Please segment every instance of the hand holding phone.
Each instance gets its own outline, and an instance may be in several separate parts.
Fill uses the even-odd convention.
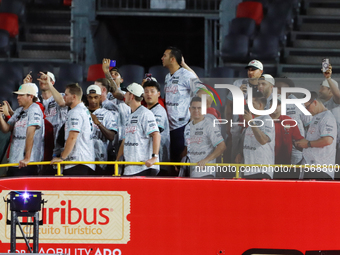
[[[329,60],[330,59],[323,59],[322,64],[322,72],[325,73],[326,73],[329,68],[330,65]]]

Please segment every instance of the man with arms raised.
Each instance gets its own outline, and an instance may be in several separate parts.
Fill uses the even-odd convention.
[[[58,145],[56,141],[57,141],[58,132],[65,122],[68,108],[65,106],[65,102],[63,98],[63,94],[60,94],[54,87],[55,82],[56,82],[54,74],[48,71],[49,72],[40,72],[40,78],[38,79],[40,88],[42,92],[42,103],[45,109],[44,113],[48,121],[53,125],[54,141],[54,148],[53,152],[54,156],[59,156],[61,152],[61,146]],[[24,83],[32,82],[32,77],[29,73],[24,79]]]
[[[191,98],[195,96],[197,92],[200,88],[205,88],[205,86],[201,84],[194,73],[186,69],[181,67],[182,55],[181,51],[174,47],[168,47],[163,54],[162,61],[163,66],[169,69],[169,74],[166,75],[165,80],[165,101],[170,129],[170,152],[171,160],[175,162],[180,162],[182,153],[185,147],[184,134],[185,125],[189,122],[190,118],[189,106]]]
[[[123,140],[117,156],[117,161],[124,155],[125,161],[132,162],[145,162],[145,165],[126,165],[124,171],[124,175],[133,176],[154,176],[158,174],[159,170],[159,165],[154,165],[154,163],[159,161],[159,151],[161,138],[154,114],[149,110],[140,104],[142,103],[144,90],[142,86],[136,83],[132,83],[127,88],[127,92],[125,95],[125,102],[131,109],[131,113],[125,125]]]
[[[261,76],[263,72],[263,66],[261,62],[257,60],[251,60],[246,67],[248,77],[247,84],[243,84],[245,83],[243,79],[236,80],[233,85],[239,87],[244,93],[244,99],[247,99],[247,87],[258,86],[258,80]],[[236,148],[239,142],[241,135],[241,127],[237,125],[232,125],[234,126],[226,125],[227,136],[232,138],[231,147],[231,161],[234,162],[236,155]],[[228,93],[227,97],[227,101],[225,109],[225,116],[229,123],[231,119],[233,122],[237,122],[239,119],[239,115],[233,115],[233,100],[232,93]]]
[[[214,128],[214,123],[215,117],[211,115],[211,117],[207,118],[201,113],[202,102],[200,97],[195,97],[191,100],[190,109],[191,117],[191,121],[185,128],[185,137],[187,154],[189,157],[191,163],[197,163],[199,166],[190,166],[190,177],[205,177],[211,178],[216,176],[216,171],[212,171],[212,168],[209,166],[204,166],[208,163],[216,163],[216,158],[221,155],[226,148],[225,143],[217,124]]]
[[[17,98],[19,106],[16,110],[11,118],[6,123],[2,116],[4,112],[0,112],[0,130],[5,133],[12,131],[12,138],[9,159],[9,163],[19,163],[19,167],[9,167],[7,174],[7,176],[16,176],[35,175],[39,172],[37,166],[28,166],[28,162],[38,162],[42,160],[44,154],[43,147],[44,123],[43,118],[43,114],[39,106],[35,103],[37,100],[36,94],[37,92],[34,88],[35,84],[29,83],[20,86],[19,90],[13,93],[18,94]]]
[[[81,100],[83,93],[81,87],[77,84],[70,84],[66,86],[64,100],[66,105],[71,108],[67,115],[65,126],[65,145],[60,157],[55,157],[51,162],[51,164],[64,161],[94,161],[95,159],[94,148],[92,134],[93,125],[90,113]],[[90,173],[90,171],[95,170],[95,166],[91,164],[81,165],[65,165],[63,173],[65,175],[86,175]]]
[[[106,109],[101,107],[101,94],[102,92],[100,87],[96,85],[90,85],[87,89],[87,94],[88,108],[91,113],[91,116],[94,124],[93,131],[93,136],[95,156],[96,161],[108,161],[107,152],[108,142],[113,141],[114,137],[117,132],[117,125],[116,123],[117,117],[115,112],[111,112]],[[96,165],[95,175],[99,175],[104,174],[109,174],[105,171],[106,165]]]

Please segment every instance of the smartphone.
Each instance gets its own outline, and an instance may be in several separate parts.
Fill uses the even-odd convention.
[[[110,60],[110,67],[116,67],[116,60]]]
[[[150,73],[145,73],[144,79],[151,80],[152,76],[152,74]]]
[[[323,59],[322,64],[322,70],[324,73],[328,71],[327,70],[329,69],[329,59]]]

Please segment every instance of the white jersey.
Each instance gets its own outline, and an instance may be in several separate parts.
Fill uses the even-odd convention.
[[[335,118],[337,123],[337,128],[338,132],[337,139],[337,143],[339,143],[340,141],[340,129],[339,131],[340,123],[340,104],[335,103],[332,96],[332,98],[331,99],[324,103],[324,105],[327,109],[331,111]]]
[[[118,117],[117,121],[118,131],[119,141],[123,140],[122,136],[124,127],[128,117],[131,113],[131,108],[127,105],[126,105],[124,101],[113,97],[113,96],[110,91],[107,96],[107,100],[105,100],[102,104],[103,108],[105,108],[111,111],[115,111],[116,112]],[[126,92],[120,90],[121,93],[125,94]]]
[[[218,126],[213,127],[213,118],[210,117],[206,118],[206,116],[203,120],[195,124],[191,121],[185,128],[184,135],[185,133],[185,144],[187,147],[188,154],[187,155],[189,158],[191,163],[196,163],[205,158],[212,153],[217,145],[224,141]],[[194,166],[191,166],[190,177],[202,177],[208,175],[212,175],[216,176],[216,171],[211,171],[211,167],[207,166],[206,167],[207,170],[198,170],[198,167]],[[216,163],[216,159],[207,162],[210,163]]]
[[[156,122],[161,133],[161,141],[159,155],[159,161],[162,162],[169,162],[170,160],[170,136],[169,123],[165,109],[158,103],[149,110],[154,114],[156,121]],[[162,166],[162,168],[168,168],[163,166]]]
[[[255,137],[255,136],[251,127],[247,127],[245,134],[244,142],[243,146],[244,162],[246,164],[253,164],[266,165],[268,168],[268,164],[273,165],[275,162],[275,127],[272,126],[272,122],[267,120],[272,118],[268,115],[264,115],[255,118],[251,123],[252,126],[257,126],[263,133],[269,137],[270,141],[264,145],[260,144]],[[255,174],[265,170],[265,168],[261,169],[260,167],[256,167],[249,171],[244,171],[244,176]],[[267,171],[264,173],[268,173],[273,179],[273,171]]]
[[[53,96],[51,96],[51,97],[45,100],[43,98],[42,103],[45,109],[44,115],[45,114],[47,120],[52,124],[53,128],[54,138],[55,143],[60,129],[64,123],[65,123],[67,114],[68,108],[67,106],[61,107],[58,104],[55,100]],[[63,92],[61,95],[64,96]]]
[[[108,155],[107,157],[107,152],[108,140],[97,125],[93,123],[93,131],[92,135],[94,144],[95,157],[95,161],[107,161]],[[98,120],[103,126],[109,130],[117,132],[117,126],[116,119],[117,121],[117,116],[115,112],[111,112],[107,110],[104,108],[100,108],[96,110],[92,113],[97,117]],[[105,164],[100,166],[104,169],[105,168]]]
[[[30,162],[38,162],[42,161],[44,154],[44,126],[43,113],[39,105],[33,102],[26,111],[21,107],[17,108],[12,117],[8,121],[9,125],[13,126],[11,146],[10,148],[9,163],[19,163],[19,161],[24,159],[26,140],[27,128],[30,126],[36,126],[33,145],[31,153]]]
[[[159,131],[154,114],[149,110],[143,106],[140,106],[130,115],[126,123],[124,131],[124,135],[123,139],[125,139],[124,146],[124,153],[125,161],[130,162],[144,162],[152,158],[153,150],[153,140],[150,134],[154,132],[159,132]],[[139,173],[149,168],[145,165],[126,165],[124,171],[124,175],[131,175]],[[153,165],[151,168],[159,170],[159,165]]]
[[[235,80],[233,84],[235,86],[239,88],[240,88],[243,83],[243,80],[245,79],[237,79],[239,80]],[[229,91],[228,90],[227,98],[228,100],[233,101],[233,96],[231,92]],[[244,99],[248,98],[247,97],[247,93],[244,93]],[[247,85],[248,89],[250,87],[248,83]]]
[[[165,101],[170,128],[170,131],[182,127],[188,123],[190,119],[190,114],[189,110],[190,102],[191,98],[194,97],[197,92],[199,88],[207,88],[203,85],[202,85],[195,75],[195,74],[183,68],[179,68],[173,75],[167,74],[165,78],[165,85],[164,89],[165,93]]]
[[[76,142],[71,152],[65,160],[66,161],[95,161],[94,145],[93,143],[92,134],[93,124],[92,119],[90,113],[83,103],[80,103],[68,112],[66,121],[65,126],[65,142],[69,135],[70,131],[74,131],[79,132]],[[94,170],[96,165],[91,164],[85,164]],[[65,169],[69,168],[74,167],[74,165],[65,165]]]
[[[332,113],[328,110],[315,115],[314,114],[312,121],[309,126],[306,136],[307,141],[314,141],[319,139],[322,137],[329,136],[333,138],[333,142],[329,145],[321,148],[311,147],[303,149],[303,156],[307,164],[315,164],[313,165],[321,164],[321,166],[324,164],[331,165],[335,165],[336,148],[336,144],[337,128],[336,121]],[[334,179],[334,171],[329,170],[328,174]]]

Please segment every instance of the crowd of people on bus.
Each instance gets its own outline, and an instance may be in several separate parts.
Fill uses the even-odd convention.
[[[146,75],[143,81],[136,81],[126,87],[126,91],[120,89],[124,79],[117,67],[110,68],[110,59],[103,59],[102,68],[106,78],[98,79],[84,91],[77,83],[69,84],[63,92],[57,91],[53,85],[57,82],[54,75],[49,71],[41,71],[38,80],[39,90],[30,73],[23,79],[23,83],[16,92],[19,106],[14,112],[7,101],[2,102],[0,109],[0,130],[5,133],[11,132],[11,140],[7,155],[9,163],[15,163],[19,165],[8,168],[6,176],[46,175],[56,175],[56,163],[68,161],[63,167],[63,175],[112,175],[115,168],[106,161],[127,161],[119,170],[121,175],[130,176],[182,176],[211,178],[216,177],[216,172],[205,167],[208,163],[216,163],[222,154],[227,154],[231,164],[243,163],[248,165],[303,164],[322,166],[322,171],[302,172],[300,178],[334,178],[334,171],[329,167],[339,163],[338,149],[340,137],[338,133],[340,120],[340,93],[337,82],[331,78],[332,66],[324,73],[325,79],[320,86],[319,94],[312,92],[310,100],[303,105],[312,115],[306,115],[297,104],[286,104],[286,115],[281,115],[281,88],[286,87],[295,87],[294,83],[288,78],[275,78],[265,73],[261,61],[253,60],[246,66],[249,78],[236,80],[233,85],[243,90],[245,111],[244,115],[233,114],[233,93],[228,93],[224,117],[238,124],[227,126],[225,135],[221,128],[221,113],[211,107],[212,95],[195,73],[184,61],[181,51],[174,47],[168,47],[161,58],[163,66],[170,71],[165,78],[164,99],[160,97],[161,86],[151,74]],[[243,178],[273,178],[273,172],[264,172],[262,166],[243,173]],[[198,163],[186,169],[171,164],[163,165],[154,164],[158,162],[182,162]],[[275,110],[269,115],[254,114],[250,109],[265,110],[276,106]],[[49,165],[36,166],[29,162],[51,161]],[[274,86],[278,91],[277,102],[274,101],[273,90]],[[249,88],[252,92],[252,105],[249,105],[248,96]],[[287,98],[297,99],[292,93]],[[202,108],[206,108],[207,114],[203,114]],[[90,164],[99,160],[100,164]]]

